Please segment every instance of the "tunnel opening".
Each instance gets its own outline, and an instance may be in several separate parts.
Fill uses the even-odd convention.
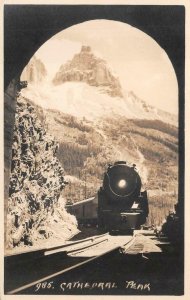
[[[7,106],[7,103],[9,108],[10,107],[8,103],[10,103],[11,102],[8,102],[10,98],[10,94],[12,97],[11,107],[14,110],[8,113],[12,114],[11,117],[13,121],[9,122],[11,123],[14,122],[14,118],[15,106],[14,109],[12,103],[14,103],[16,94],[18,90],[17,89],[17,84],[19,83],[20,79],[20,75],[23,67],[22,66],[21,71],[19,71],[19,75],[15,77],[17,79],[13,79],[9,86],[6,90],[5,97],[5,102]],[[7,144],[9,149],[9,151],[5,151],[5,152],[7,156],[6,160],[7,162],[5,165],[7,170],[8,170],[7,174],[9,174],[10,170],[10,155],[7,154],[10,153],[10,148],[12,145],[12,143],[8,144],[10,145]],[[84,193],[86,196],[86,198],[88,198],[88,194],[87,189],[84,184],[84,190],[83,188]],[[9,175],[6,175],[5,184],[7,183],[7,187],[8,185],[9,179]],[[83,174],[84,180],[84,181],[88,179],[85,179],[87,175],[85,173]],[[7,112],[5,111],[6,116],[5,121],[9,120],[9,118],[7,118]],[[12,132],[12,131],[9,127],[10,136]],[[7,198],[7,188],[5,191],[6,196]],[[57,29],[58,32],[61,29]],[[80,138],[83,140],[84,140],[82,137]],[[35,45],[34,49],[36,47]],[[31,59],[31,54],[30,57]],[[28,62],[28,57],[27,60]],[[5,127],[8,129],[6,126]],[[7,137],[7,134],[6,135]],[[80,170],[79,171],[80,173]]]

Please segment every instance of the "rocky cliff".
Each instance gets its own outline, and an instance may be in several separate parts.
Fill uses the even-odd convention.
[[[119,80],[113,73],[108,66],[106,62],[102,59],[95,56],[92,52],[90,46],[82,46],[80,53],[74,55],[73,59],[60,67],[59,71],[57,72],[53,81],[54,85],[58,85],[65,82],[74,81],[81,82],[85,82],[92,86],[99,86],[103,88],[103,91],[114,97],[117,96],[121,97],[122,95],[121,86]]]
[[[9,249],[14,247],[27,245],[32,246],[41,246],[44,241],[55,244],[61,242],[77,232],[77,223],[75,218],[67,213],[64,207],[65,204],[62,196],[62,192],[66,183],[64,180],[64,171],[56,156],[58,148],[58,143],[46,132],[34,110],[33,106],[24,98],[20,96],[17,100],[13,140],[11,173],[9,189],[8,211],[7,222],[7,234],[8,238],[7,247]]]
[[[24,80],[28,82],[29,83],[39,83],[46,77],[47,73],[46,69],[43,63],[40,59],[36,58],[35,54],[31,59],[27,65],[24,69],[21,78],[21,80]]]

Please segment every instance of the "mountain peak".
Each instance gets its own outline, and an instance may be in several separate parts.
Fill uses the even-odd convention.
[[[47,71],[45,67],[45,66],[41,60],[34,55],[31,59],[27,65],[24,69],[21,76],[21,80],[25,80],[29,83],[37,83],[42,82],[47,75]]]
[[[119,80],[113,73],[108,65],[105,60],[96,56],[93,52],[90,46],[83,45],[80,52],[74,55],[72,59],[65,64],[61,66],[59,70],[56,74],[53,82],[56,86],[66,82],[85,82],[91,86],[95,86],[101,89],[102,92],[108,94],[113,97],[122,97],[122,91],[121,86]]]
[[[91,47],[89,46],[84,46],[84,44],[81,48],[81,52],[91,52]]]

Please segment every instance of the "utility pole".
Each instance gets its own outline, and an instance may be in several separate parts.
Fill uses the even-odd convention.
[[[71,181],[69,184],[69,201],[72,202],[71,195]]]
[[[79,202],[81,199],[81,195],[80,191],[81,193],[80,184],[81,186],[80,181],[80,170],[78,174],[79,182],[79,186],[77,187],[78,193]]]
[[[86,170],[85,172],[85,199],[87,199],[87,191],[86,178]]]

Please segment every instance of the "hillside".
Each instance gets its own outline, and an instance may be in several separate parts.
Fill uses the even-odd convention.
[[[118,115],[118,118],[106,118],[102,119],[97,122],[90,121],[84,118],[82,120],[68,114],[65,114],[55,110],[44,110],[43,126],[50,133],[55,136],[59,143],[59,149],[57,155],[65,171],[65,178],[71,183],[65,188],[64,193],[67,201],[78,201],[96,194],[102,182],[102,178],[108,163],[113,163],[118,160],[125,160],[130,164],[135,163],[142,179],[143,185],[148,191],[150,202],[150,214],[149,221],[158,223],[162,221],[169,210],[173,208],[173,204],[177,202],[178,180],[177,162],[178,160],[178,131],[176,127],[158,120],[153,120],[127,119]]]

